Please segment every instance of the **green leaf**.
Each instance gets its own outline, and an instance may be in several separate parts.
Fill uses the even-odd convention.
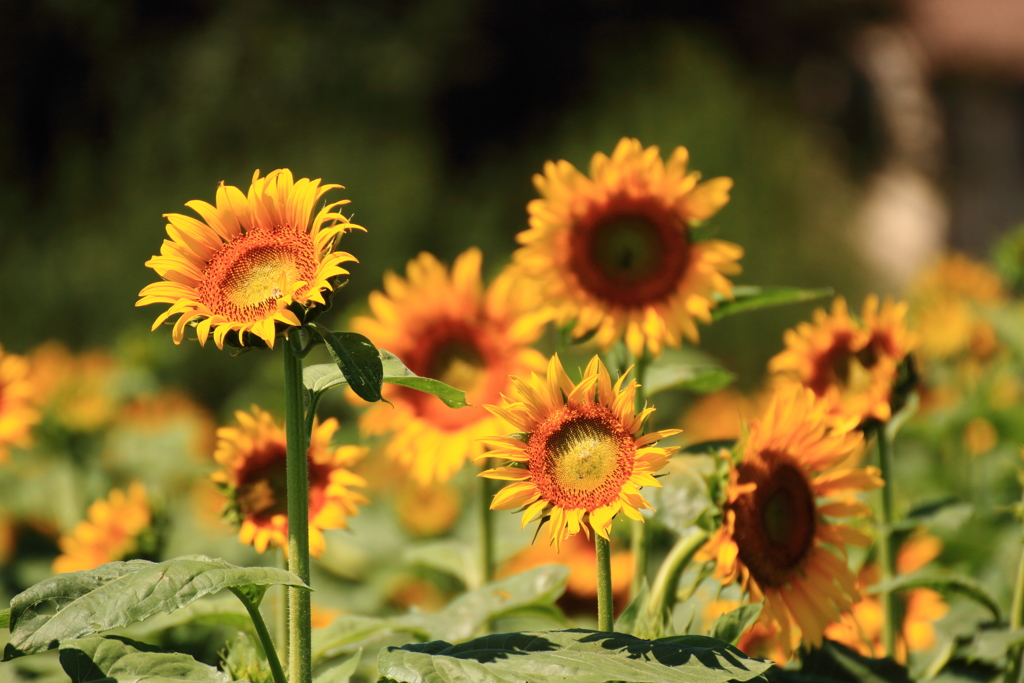
[[[553,603],[564,593],[570,569],[559,565],[548,565],[530,570],[487,585],[459,596],[440,612],[433,614],[418,612],[391,618],[342,616],[326,628],[315,631],[313,638],[313,661],[354,649],[359,644],[388,633],[406,633],[423,640],[440,640],[459,641],[472,637],[486,627],[487,623],[496,619],[541,611],[548,617],[565,620]]]
[[[615,621],[614,628],[615,632],[630,634],[635,634],[635,627],[643,609],[646,605],[650,591],[650,588],[646,576],[641,579],[641,587],[626,608]]]
[[[696,393],[709,393],[724,389],[735,381],[736,375],[723,367],[713,364],[687,365],[662,363],[660,359],[651,364],[646,373],[645,386],[648,396],[670,389],[680,389]]]
[[[756,621],[762,610],[762,602],[744,605],[717,618],[710,631],[710,637],[736,645],[744,632]]]
[[[128,625],[162,612],[172,612],[221,589],[253,585],[282,585],[306,587],[299,578],[285,570],[269,567],[240,568],[221,560],[193,554],[158,563],[141,560],[110,563],[91,570],[63,574],[44,580],[12,599],[10,620],[11,636],[4,652],[4,661],[54,648],[61,642]],[[55,614],[42,614],[39,610],[51,604],[56,606]]]
[[[165,652],[155,647],[124,638],[111,636],[73,639],[63,643],[60,649],[60,662],[65,672],[70,676],[72,683],[137,683],[142,680],[148,683],[164,683],[188,681],[194,683],[228,683],[229,677],[215,668],[198,662],[189,655]]]
[[[737,439],[727,439],[723,440],[716,440],[700,442],[682,448],[677,452],[680,454],[711,454],[715,455],[723,449],[730,451],[736,445]]]
[[[321,674],[314,679],[314,683],[348,683],[356,671],[360,662],[363,650],[359,649],[355,654],[348,658],[341,664],[331,668]]]
[[[605,683],[609,680],[642,683],[721,683],[751,680],[769,669],[770,663],[751,659],[732,646],[709,639],[674,639],[650,641],[623,634],[573,629],[558,631],[495,634],[458,645],[440,641],[387,648],[378,657],[378,672],[381,677],[402,683],[453,683],[464,681],[479,683],[551,683],[571,680],[575,683]]]
[[[736,286],[732,290],[734,299],[730,300],[715,296],[721,302],[712,312],[712,318],[716,321],[728,316],[743,312],[814,300],[834,295],[834,291],[831,287],[812,289],[805,289],[793,287],[778,287]]]
[[[923,527],[948,531],[956,531],[973,516],[974,509],[972,504],[954,499],[950,499],[918,507],[911,511],[892,528],[898,531],[908,531]]]
[[[382,349],[379,354],[383,370],[383,382],[407,387],[436,396],[451,408],[459,408],[468,406],[464,392],[434,379],[417,376],[403,364],[401,360],[389,352]],[[319,395],[332,388],[347,383],[346,377],[335,364],[319,364],[305,367],[303,371],[303,381],[307,389],[315,395]]]
[[[908,575],[898,577],[887,583],[875,586],[867,592],[874,594],[886,589],[890,591],[908,590],[915,588],[929,588],[942,593],[959,593],[974,600],[989,610],[997,622],[1002,622],[1000,608],[994,597],[976,580],[971,577],[947,570],[932,568],[927,568]]]
[[[979,660],[992,663],[1002,662],[1010,649],[1024,643],[1024,628],[1014,629],[1015,630],[992,629],[982,630],[976,633],[963,653],[968,661]]]
[[[332,358],[353,390],[359,397],[368,402],[381,401],[381,390],[384,372],[379,352],[370,340],[361,334],[350,332],[339,332],[335,333],[316,323],[309,323],[310,327],[314,329],[325,342]]]
[[[130,636],[147,640],[169,629],[181,626],[227,626],[250,635],[254,639],[258,639],[252,620],[241,602],[233,595],[224,594],[223,597],[204,598],[172,613],[156,615],[131,627]]]
[[[0,628],[9,628],[11,611],[10,609],[6,609],[0,612]]]
[[[384,369],[384,382],[404,386],[439,397],[447,406],[454,408],[461,408],[469,405],[466,401],[465,392],[445,384],[437,380],[418,376],[406,367],[398,357],[387,351],[381,350],[380,355]]]

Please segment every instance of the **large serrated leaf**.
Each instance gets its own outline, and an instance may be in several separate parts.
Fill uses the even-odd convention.
[[[575,683],[604,683],[611,680],[639,683],[721,683],[751,680],[769,669],[770,663],[751,659],[730,645],[707,638],[691,637],[649,641],[622,634],[573,629],[563,631],[529,632],[490,635],[458,645],[436,642],[388,648],[378,658],[379,676],[401,683],[453,683],[470,680],[476,683],[551,683],[571,680]]]
[[[140,683],[174,683],[186,681],[193,683],[226,683],[230,680],[228,676],[215,668],[199,662],[188,655],[163,651],[158,648],[124,638],[111,636],[73,639],[62,644],[60,651],[60,663],[73,683]]]
[[[360,334],[352,332],[332,332],[326,328],[315,323],[310,323],[310,327],[316,331],[324,341],[335,364],[355,393],[365,401],[374,402],[382,400],[381,391],[384,372],[378,350],[369,339]]]
[[[564,593],[570,570],[565,566],[549,565],[530,570],[487,585],[458,597],[443,610],[434,614],[418,612],[391,618],[343,616],[324,629],[315,630],[313,637],[313,661],[352,650],[367,641],[388,633],[406,633],[420,640],[438,640],[457,641],[469,638],[481,631],[489,621],[537,609],[545,610],[548,617],[564,619],[553,603]]]
[[[378,354],[382,363],[383,382],[407,387],[436,396],[451,408],[458,408],[468,406],[464,391],[457,389],[437,380],[418,376],[406,367],[398,357],[385,350],[381,349]],[[317,395],[348,382],[341,370],[334,364],[319,364],[306,367],[303,371],[303,381],[307,389]]]
[[[267,567],[240,568],[221,560],[193,554],[158,563],[141,560],[110,563],[91,570],[58,575],[39,583],[12,599],[10,620],[11,636],[4,652],[4,661],[54,648],[61,642],[128,625],[156,614],[180,609],[206,595],[231,587],[278,585],[306,587],[298,577],[282,569]],[[51,603],[56,606],[56,614],[39,614],[39,608]]]
[[[878,593],[884,590],[894,591],[918,588],[929,588],[945,594],[952,593],[958,593],[974,600],[989,610],[997,622],[1002,621],[1000,608],[996,599],[974,578],[948,570],[938,569],[924,569],[908,575],[898,577],[889,582],[872,587],[869,593]]]
[[[733,300],[722,299],[716,308],[712,310],[712,318],[716,321],[728,316],[744,312],[825,298],[833,295],[834,291],[831,287],[812,289],[780,286],[770,287],[748,286],[734,286],[733,291]]]

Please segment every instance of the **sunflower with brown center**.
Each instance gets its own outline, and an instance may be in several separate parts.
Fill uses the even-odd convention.
[[[839,467],[864,441],[861,433],[850,428],[831,428],[827,403],[816,399],[812,391],[790,384],[777,390],[761,421],[753,422],[741,450],[741,460],[730,468],[722,525],[696,556],[697,561],[716,561],[715,576],[725,584],[738,580],[752,601],[764,601],[763,620],[778,631],[781,646],[789,653],[801,641],[819,647],[825,627],[850,607],[857,595],[855,578],[845,561],[846,545],[869,546],[871,538],[837,519],[869,515],[871,508],[855,500],[853,494],[882,486],[877,468]]]
[[[795,379],[826,401],[834,418],[840,421],[853,420],[856,425],[870,418],[886,422],[892,415],[891,399],[900,364],[916,343],[916,338],[906,327],[907,304],[887,300],[881,306],[877,296],[871,295],[865,299],[860,321],[854,319],[849,313],[845,299],[838,297],[834,299],[831,314],[820,308],[814,312],[813,323],[800,323],[795,330],[787,330],[784,336],[786,348],[769,361],[769,370],[781,377]]]
[[[7,461],[10,446],[24,447],[31,444],[31,428],[40,421],[41,417],[34,400],[37,392],[31,380],[29,364],[25,357],[6,352],[0,346],[0,463]]]
[[[574,320],[576,337],[596,329],[596,341],[605,349],[622,337],[637,358],[646,349],[658,356],[664,345],[679,346],[683,337],[698,341],[697,319],[710,324],[716,294],[730,299],[733,285],[725,276],[739,274],[743,249],[735,244],[719,240],[695,241],[690,228],[718,212],[728,201],[732,180],[723,176],[699,183],[700,173],[687,171],[688,151],[678,146],[666,163],[655,146],[644,149],[638,139],[622,138],[610,157],[598,152],[592,158],[589,178],[567,161],[546,162],[543,174],[534,175],[534,183],[542,197],[528,204],[530,228],[516,236],[521,246],[513,258],[540,293],[562,325]]]
[[[256,170],[247,197],[238,188],[221,183],[217,190],[216,207],[198,199],[187,203],[203,220],[179,214],[166,214],[169,239],[164,241],[160,254],[145,263],[164,279],[143,288],[136,307],[160,302],[172,305],[154,323],[153,330],[173,315],[179,315],[171,333],[176,344],[182,341],[186,325],[193,324],[200,343],[204,345],[210,334],[221,349],[229,332],[237,331],[239,346],[247,344],[247,332],[273,348],[279,325],[285,328],[302,324],[298,314],[327,302],[323,293],[334,291],[334,279],[349,272],[339,265],[356,259],[350,254],[334,250],[344,231],[358,228],[337,210],[349,200],[330,203],[313,213],[323,194],[342,185],[320,185],[320,181],[303,178],[295,182],[289,169],[279,169],[262,178]]]
[[[669,456],[677,449],[651,446],[680,430],[666,430],[640,435],[642,424],[654,410],[653,406],[634,414],[635,380],[622,389],[624,375],[613,386],[608,371],[597,356],[590,361],[578,385],[570,380],[556,355],[550,360],[545,378],[534,374],[530,380],[512,378],[519,401],[504,400],[503,405],[486,407],[526,435],[524,440],[511,437],[490,437],[484,440],[493,450],[486,455],[508,459],[513,465],[486,470],[478,476],[514,482],[496,493],[490,509],[524,508],[522,526],[539,517],[549,516],[549,539],[558,549],[562,541],[582,530],[589,536],[588,527],[607,540],[612,521],[619,511],[633,519],[643,521],[640,509],[653,509],[638,489],[643,486],[661,486],[653,475],[663,469]]]
[[[72,533],[62,536],[58,541],[62,554],[55,559],[52,570],[56,573],[62,573],[93,569],[103,564],[128,558],[139,549],[139,537],[151,525],[151,513],[145,488],[138,482],[132,482],[126,492],[116,488],[111,490],[107,498],[93,502],[87,512],[87,520],[80,521]]]
[[[534,315],[521,315],[524,308],[512,287],[514,280],[506,271],[485,290],[481,278],[482,253],[475,247],[458,256],[450,272],[433,256],[425,252],[409,262],[405,278],[391,272],[385,275],[383,292],[373,292],[368,299],[373,317],[356,317],[352,323],[353,329],[395,354],[416,374],[437,379],[465,391],[471,406],[452,411],[437,398],[402,386],[384,385],[384,396],[394,407],[381,403],[369,407],[360,418],[360,427],[366,435],[393,433],[385,453],[408,469],[421,485],[448,481],[467,460],[483,453],[481,438],[504,429],[503,423],[480,406],[499,401],[502,393],[511,391],[510,375],[527,373],[544,368],[544,357],[528,345],[541,334],[543,320]]]
[[[217,430],[218,444],[213,458],[224,468],[210,477],[229,498],[227,516],[239,526],[239,541],[251,544],[262,554],[271,545],[287,549],[287,509],[286,434],[269,413],[253,405],[251,413],[236,411],[237,427],[222,427]],[[364,456],[367,448],[355,446],[330,447],[330,442],[339,425],[336,419],[332,418],[314,426],[307,453],[309,477],[309,545],[311,554],[319,557],[327,547],[321,530],[347,528],[347,518],[358,514],[357,504],[365,504],[369,501],[352,487],[365,487],[365,480],[349,471],[350,466]]]

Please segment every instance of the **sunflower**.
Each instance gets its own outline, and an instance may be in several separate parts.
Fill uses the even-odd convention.
[[[327,191],[343,186],[320,184],[320,180],[301,179],[295,182],[289,169],[278,169],[262,179],[256,170],[247,198],[238,188],[221,183],[217,190],[216,207],[197,199],[187,203],[203,220],[179,214],[166,214],[169,239],[164,241],[160,254],[145,263],[164,279],[143,288],[137,306],[160,303],[172,305],[155,320],[153,330],[170,317],[179,314],[171,333],[176,344],[182,341],[186,324],[193,324],[200,343],[204,345],[212,330],[214,342],[222,349],[228,332],[237,331],[239,345],[245,345],[249,332],[273,348],[278,325],[301,326],[300,315],[317,304],[326,306],[324,291],[333,291],[332,279],[348,273],[340,264],[356,259],[347,253],[334,250],[343,231],[361,227],[352,224],[337,209],[349,200],[327,204],[313,215],[315,205]]]
[[[907,330],[905,323],[907,304],[887,300],[881,306],[877,296],[871,294],[865,300],[860,321],[855,320],[849,313],[845,299],[838,297],[833,301],[831,314],[820,308],[814,312],[813,323],[800,323],[795,330],[787,330],[784,336],[786,348],[769,361],[769,371],[783,377],[796,379],[826,401],[834,418],[841,420],[853,419],[857,424],[871,418],[886,422],[892,415],[891,401],[894,385],[898,378],[899,365],[914,346],[916,337]]]
[[[950,609],[938,592],[925,588],[915,588],[901,594],[903,602],[903,620],[894,655],[897,662],[906,663],[908,652],[926,651],[935,646],[936,638],[933,623],[946,615]],[[841,619],[829,625],[824,635],[849,647],[868,657],[884,657],[885,649],[881,639],[884,614],[879,598],[869,595],[853,605],[850,612],[842,615]],[[939,538],[921,532],[904,543],[898,554],[896,567],[898,575],[907,575],[925,566],[940,554],[943,546]],[[878,566],[874,563],[864,566],[858,575],[858,588],[865,590],[880,583],[881,575]]]
[[[253,405],[251,412],[236,411],[237,427],[222,427],[217,430],[218,443],[213,457],[223,468],[210,476],[229,498],[227,515],[239,525],[239,541],[253,545],[262,554],[271,545],[287,548],[287,515],[286,434],[269,413]],[[368,499],[351,488],[365,486],[364,480],[350,471],[351,465],[365,455],[366,448],[355,446],[330,447],[330,442],[339,425],[337,419],[331,418],[314,427],[307,452],[309,472],[309,552],[318,558],[327,547],[321,530],[347,528],[347,518],[358,514],[357,504],[366,504]]]
[[[608,371],[596,355],[589,363],[578,385],[569,380],[557,355],[550,360],[545,378],[534,374],[529,381],[513,378],[519,401],[504,400],[503,405],[486,407],[524,433],[524,440],[512,437],[491,437],[484,440],[494,449],[488,455],[508,459],[513,465],[483,471],[479,476],[516,482],[501,489],[492,500],[491,509],[525,508],[522,527],[539,516],[549,516],[549,538],[557,550],[565,539],[583,530],[589,538],[588,526],[607,540],[613,517],[620,511],[632,519],[643,521],[640,509],[653,509],[638,490],[642,486],[661,486],[653,475],[662,469],[675,448],[652,447],[654,443],[680,431],[666,430],[640,435],[642,424],[654,410],[653,406],[634,414],[635,379],[622,389],[624,375],[613,386]]]
[[[827,403],[815,398],[813,391],[788,384],[776,391],[761,421],[753,422],[740,451],[741,459],[730,467],[723,523],[696,556],[697,561],[716,561],[715,576],[725,584],[738,580],[752,601],[764,601],[762,620],[777,631],[781,645],[788,654],[801,640],[811,645],[821,645],[824,628],[850,607],[857,595],[855,577],[845,562],[846,545],[870,545],[870,537],[834,519],[870,515],[870,508],[852,498],[854,493],[882,486],[877,468],[839,467],[863,442],[863,435],[848,424],[845,428],[831,429]]]
[[[384,396],[394,405],[378,404],[370,407],[360,418],[360,428],[365,435],[393,434],[385,449],[388,456],[410,470],[412,477],[422,485],[449,480],[467,460],[483,453],[482,437],[502,431],[504,424],[480,406],[497,401],[512,388],[509,376],[543,369],[544,357],[528,345],[542,333],[542,318],[521,313],[524,308],[512,286],[515,280],[506,270],[484,291],[481,278],[482,253],[473,247],[456,258],[450,273],[434,256],[424,252],[408,263],[405,278],[391,272],[385,275],[384,292],[374,291],[368,300],[373,316],[354,318],[352,329],[367,336],[378,346],[397,354],[415,374],[431,377],[466,391],[470,406],[453,411],[435,397],[401,386],[385,385]]]
[[[921,336],[920,351],[925,358],[947,358],[966,353],[973,358],[984,359],[993,355],[999,346],[992,325],[986,321],[980,312],[1007,300],[1007,295],[1000,277],[984,264],[973,260],[962,254],[955,253],[946,257],[918,277],[912,292],[912,319]]]
[[[574,320],[576,337],[596,330],[595,340],[605,349],[622,336],[636,357],[646,349],[658,356],[664,345],[678,346],[684,336],[693,341],[699,340],[695,319],[710,323],[716,295],[732,297],[732,284],[725,276],[739,274],[743,249],[735,244],[719,240],[696,241],[690,228],[715,214],[728,202],[733,180],[722,176],[698,184],[700,173],[687,171],[689,156],[685,148],[677,147],[666,164],[655,145],[645,149],[637,139],[622,138],[610,157],[598,152],[592,158],[589,178],[565,160],[545,163],[544,172],[533,177],[541,198],[528,203],[529,228],[516,237],[522,246],[513,256],[527,280],[537,287],[562,325]]]
[[[5,352],[0,345],[0,462],[5,462],[9,457],[8,447],[13,446],[26,446],[30,444],[32,427],[40,421],[40,415],[33,399],[36,392],[30,377],[29,364],[25,357]]]
[[[79,523],[71,534],[64,535],[57,541],[62,554],[55,559],[52,570],[56,573],[62,573],[93,569],[103,564],[128,558],[138,551],[140,537],[151,525],[151,513],[145,488],[138,482],[132,482],[126,492],[116,488],[111,490],[107,499],[95,501],[89,506],[86,520]]]
[[[67,431],[81,433],[95,432],[108,426],[117,414],[122,397],[117,385],[122,368],[108,352],[97,350],[73,354],[59,341],[47,341],[30,352],[31,379],[36,399],[40,405],[47,421]]]

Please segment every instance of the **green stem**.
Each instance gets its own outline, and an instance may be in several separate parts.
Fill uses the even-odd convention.
[[[1009,627],[1011,631],[1021,628],[1024,624],[1024,547],[1022,547],[1017,576],[1012,601]],[[1005,679],[1005,683],[1019,683],[1021,672],[1024,668],[1024,646],[1018,645],[1010,649],[1008,656],[1008,666]]]
[[[308,586],[310,582],[310,568],[308,526],[308,482],[307,437],[303,415],[302,394],[303,390],[301,351],[293,346],[298,341],[298,335],[292,335],[283,345],[284,362],[287,453],[288,562],[288,568]],[[288,651],[289,683],[311,683],[311,645],[310,590],[290,587],[288,591],[289,623],[289,646]]]
[[[495,518],[490,508],[491,500],[491,488],[489,479],[481,477],[479,481],[479,502],[478,507],[480,518],[480,543],[481,547],[480,566],[481,584],[486,585],[493,580],[495,566],[493,522]],[[487,465],[483,464],[483,469],[487,469]]]
[[[879,595],[883,612],[882,644],[888,657],[894,657],[898,628],[898,612],[894,594],[888,587],[895,577],[895,549],[893,543],[892,531],[895,519],[892,443],[892,432],[883,425],[876,429],[881,475],[884,481],[882,492],[882,509],[883,517],[879,532],[879,562],[881,569],[882,589]]]
[[[597,568],[598,631],[612,632],[614,628],[610,551],[610,541],[594,532]]]
[[[252,620],[273,676],[274,683],[288,683],[272,639],[257,604],[253,603],[240,589],[233,587],[229,589],[238,597],[245,607]]]
[[[289,642],[288,613],[288,600],[287,587],[283,586],[274,587],[276,598],[276,604],[275,617],[277,636],[276,641],[282,653],[282,657],[284,666],[288,667],[288,658],[287,658]],[[283,549],[278,549],[278,563],[282,568],[287,569],[288,567],[287,557]]]
[[[708,538],[708,533],[702,529],[697,532],[678,540],[660,566],[652,587],[649,600],[650,610],[653,614],[665,617],[670,614],[676,602],[680,577],[698,550],[704,545]]]
[[[639,593],[647,575],[649,551],[649,541],[644,522],[637,520],[632,520],[630,529],[631,533],[631,549],[634,560],[634,570],[630,590],[631,599],[635,598]],[[643,410],[646,405],[647,396],[644,384],[651,357],[646,350],[635,362],[634,375],[639,386],[636,391],[634,411],[638,413]]]

